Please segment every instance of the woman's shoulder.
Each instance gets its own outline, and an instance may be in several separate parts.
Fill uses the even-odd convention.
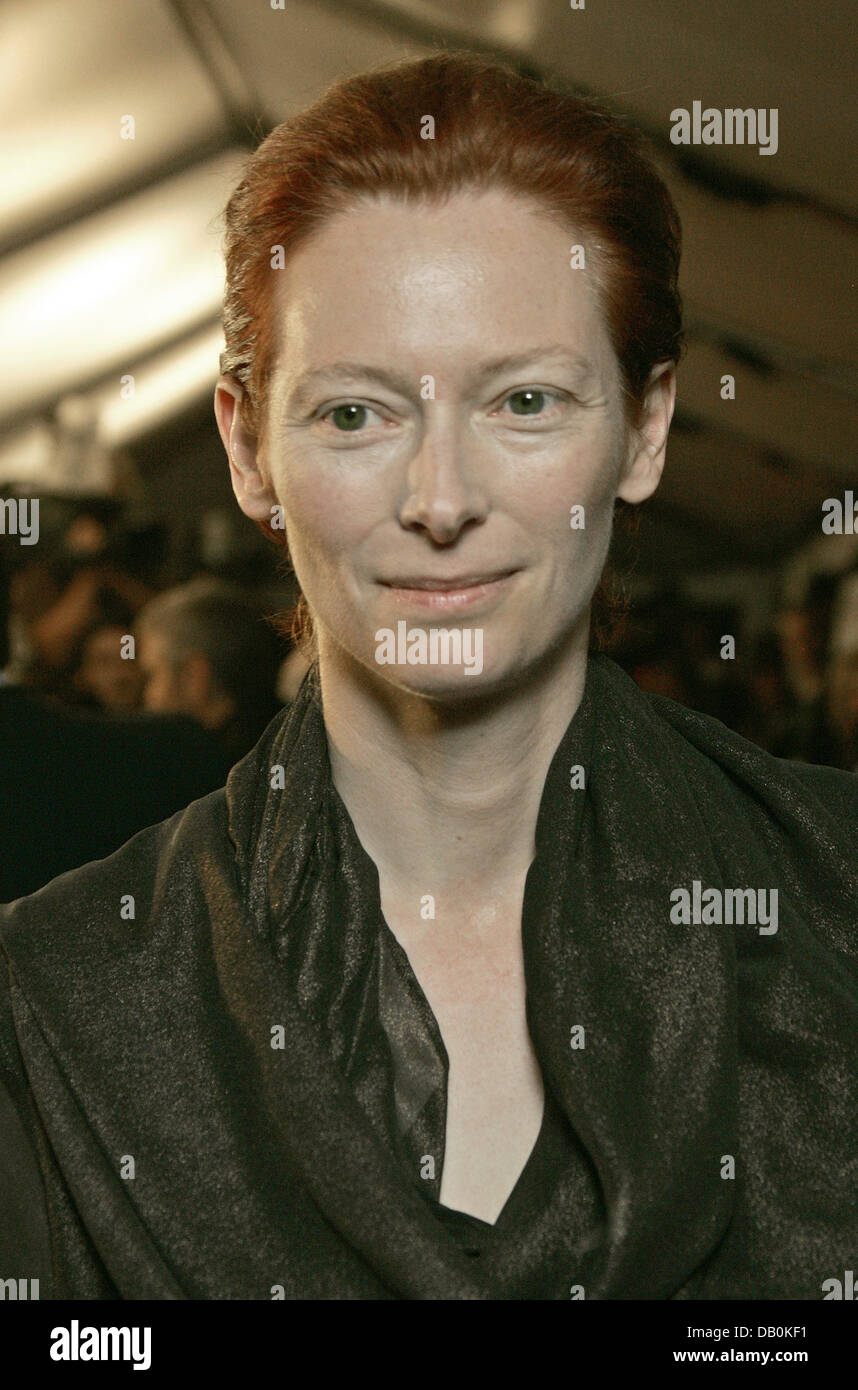
[[[166,819],[141,830],[110,855],[59,874],[35,892],[0,905],[0,962],[5,957],[14,978],[26,966],[35,966],[40,956],[55,957],[68,951],[69,965],[82,971],[95,965],[98,959],[139,949],[141,938],[172,918],[180,907],[188,915],[194,901],[203,902],[216,877],[229,873],[232,862],[225,789],[221,787],[172,814]]]
[[[9,974],[4,962],[0,959],[0,1277],[36,1281],[44,1296],[50,1296],[52,1273],[50,1241],[44,1188],[37,1158],[37,1141],[27,1079],[18,1044],[12,1010]]]
[[[858,774],[831,766],[775,757],[774,762],[779,764],[784,774],[797,779],[809,793],[815,796],[836,814],[851,816],[858,815]]]
[[[187,1033],[187,1021],[218,994],[207,987],[216,976],[217,932],[228,929],[237,936],[242,921],[234,890],[234,861],[223,787],[139,833],[111,855],[57,876],[36,892],[0,906],[0,1086],[16,1108],[22,1127],[31,1123],[28,1095],[33,1087],[45,1087],[42,1065],[73,1077],[82,1094],[98,1094],[112,1074],[121,1089],[143,1052],[150,1060],[154,1050],[175,1058]],[[23,1151],[19,1134],[13,1152]],[[12,1150],[6,1166],[15,1165]]]
[[[755,879],[757,889],[778,890],[784,924],[788,912],[805,926],[799,931],[780,932],[777,939],[812,954],[820,943],[854,966],[858,958],[856,907],[858,900],[858,859],[854,853],[858,828],[858,776],[842,769],[776,757],[712,717],[668,698],[641,690],[620,667],[611,662],[600,686],[595,775],[602,775],[601,797],[628,820],[627,807],[636,808],[643,834],[671,841],[675,860],[698,864],[710,875],[719,874],[724,887],[743,889]]]

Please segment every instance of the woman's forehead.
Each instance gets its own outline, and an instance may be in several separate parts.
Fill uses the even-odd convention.
[[[597,293],[594,270],[572,252],[576,234],[541,216],[525,200],[495,192],[493,196],[470,194],[427,209],[415,204],[368,202],[339,213],[296,250],[276,276],[274,302],[281,373],[303,391],[309,378],[333,373],[334,365],[395,364],[408,370],[438,371],[447,362],[458,374],[479,375],[492,359],[560,354],[578,377],[614,375],[613,356]]]

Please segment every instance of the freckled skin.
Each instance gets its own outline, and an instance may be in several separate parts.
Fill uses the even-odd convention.
[[[589,252],[584,269],[571,268],[570,251],[586,239],[551,219],[529,200],[498,191],[466,191],[431,207],[367,199],[326,220],[271,278],[278,335],[262,436],[249,435],[242,418],[243,387],[230,376],[220,377],[213,402],[237,500],[247,516],[266,521],[280,508],[297,576],[313,614],[333,780],[379,873],[383,906],[392,913],[431,887],[445,918],[470,919],[497,893],[516,903],[532,853],[534,824],[549,762],[582,693],[586,668],[590,604],[609,546],[614,498],[643,502],[659,484],[675,393],[673,365],[655,366],[633,432],[626,425],[620,368],[606,328]],[[455,664],[379,665],[376,633],[405,625],[481,630],[483,667],[475,676]],[[483,574],[518,571],[477,605],[458,613],[399,603],[381,579]],[[572,507],[585,509],[585,529],[569,526]],[[341,362],[362,364],[346,376]]]
[[[267,437],[258,461],[270,489],[256,504],[280,503],[297,576],[315,617],[322,655],[345,652],[383,682],[443,699],[488,693],[528,679],[536,663],[563,645],[585,651],[588,607],[607,554],[614,497],[643,500],[659,477],[638,466],[624,424],[619,367],[605,327],[591,269],[570,269],[570,246],[579,240],[521,198],[496,191],[459,194],[443,206],[415,207],[388,200],[366,201],[331,219],[275,273],[280,349],[270,400]],[[460,573],[520,567],[504,594],[479,614],[404,613],[378,581],[381,576]],[[484,633],[483,672],[466,678],[459,666],[378,666],[375,633],[404,617],[423,626],[482,626]],[[292,395],[303,371],[346,359],[402,372],[411,386],[406,395],[370,379],[341,379],[319,386],[300,404]],[[590,362],[582,373],[553,354],[479,382],[475,371],[487,359],[557,344]],[[586,529],[570,529],[570,506],[585,506]],[[330,408],[351,402],[367,408],[355,421]],[[421,380],[433,377],[435,399],[421,399]],[[529,389],[547,393],[535,400],[509,396]]]

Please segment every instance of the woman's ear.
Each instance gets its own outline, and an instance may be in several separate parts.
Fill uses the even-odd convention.
[[[651,496],[659,484],[664,467],[668,434],[674,411],[676,395],[676,368],[673,361],[654,367],[643,401],[637,425],[629,433],[627,456],[616,495],[629,503],[641,503]]]
[[[257,440],[244,429],[241,416],[241,403],[244,397],[244,389],[238,380],[230,375],[220,375],[215,388],[214,407],[218,428],[228,459],[232,486],[238,504],[243,512],[253,520],[270,520],[272,507],[277,505],[278,500],[263,472],[257,448]]]

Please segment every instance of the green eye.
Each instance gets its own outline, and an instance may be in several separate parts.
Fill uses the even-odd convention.
[[[522,400],[526,403],[524,411],[512,410],[514,414],[530,415],[539,414],[547,393],[533,389],[524,389],[512,393],[508,399],[508,404],[517,399]],[[536,408],[533,407],[536,402]]]
[[[365,422],[367,411],[365,406],[355,403],[350,403],[334,407],[329,413],[327,417],[333,420],[336,428],[346,432],[357,432]]]

